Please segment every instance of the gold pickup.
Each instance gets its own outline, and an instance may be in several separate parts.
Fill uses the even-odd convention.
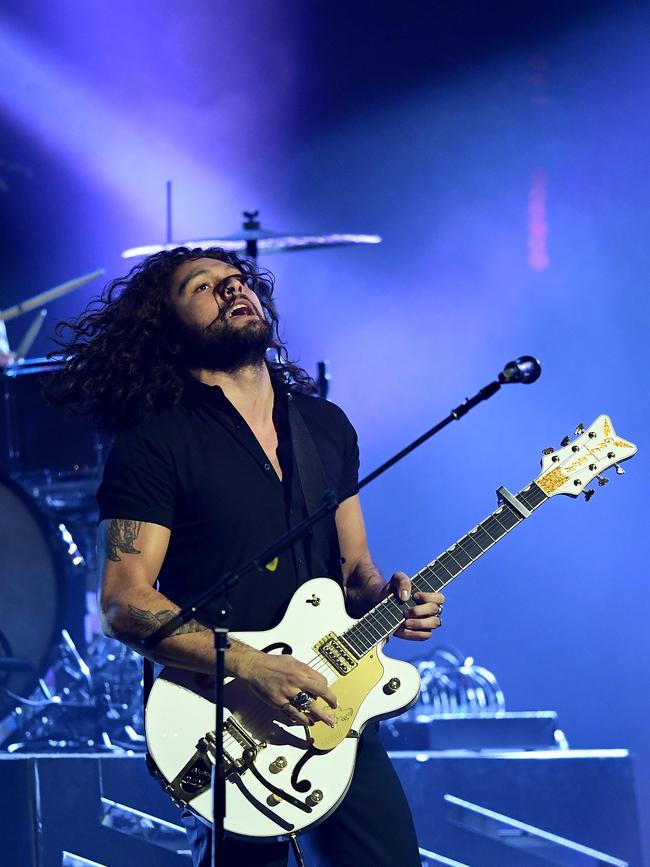
[[[352,652],[343,641],[334,633],[330,633],[318,641],[313,649],[341,675],[346,675],[357,666],[357,662]]]

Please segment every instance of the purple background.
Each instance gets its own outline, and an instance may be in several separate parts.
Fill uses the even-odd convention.
[[[395,4],[192,0],[182,3],[55,0],[47,4],[6,0],[0,13],[0,159],[29,167],[32,176],[4,171],[1,306],[103,265],[113,277],[127,268],[118,255],[125,247],[164,240],[164,183],[173,178],[175,238],[231,233],[245,208],[259,208],[268,227],[295,232],[378,232],[385,238],[382,246],[297,253],[261,260],[277,274],[279,304],[289,345],[308,369],[327,356],[334,376],[331,397],[347,411],[359,433],[366,472],[495,376],[505,362],[526,352],[542,359],[544,375],[532,388],[509,387],[367,489],[364,502],[372,549],[382,569],[415,571],[493,509],[496,486],[517,490],[538,474],[539,451],[606,411],[620,434],[639,444],[639,455],[589,503],[557,498],[449,589],[444,632],[433,640],[452,643],[497,674],[510,710],[555,709],[572,747],[628,747],[634,751],[642,818],[650,812],[647,544],[647,378],[649,239],[650,16],[643,3],[407,3]],[[53,304],[33,354],[44,354],[55,321],[79,312],[99,283]],[[11,323],[10,337],[17,345],[27,320]],[[422,652],[423,645],[399,644],[404,656]]]

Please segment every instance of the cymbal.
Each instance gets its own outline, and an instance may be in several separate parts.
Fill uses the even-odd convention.
[[[234,252],[244,252],[248,255],[254,257],[261,253],[273,253],[341,246],[377,244],[382,240],[380,235],[339,233],[316,235],[281,233],[269,230],[261,226],[257,219],[258,211],[253,212],[244,212],[245,219],[241,229],[230,235],[219,238],[205,238],[174,243],[154,244],[130,248],[122,252],[122,258],[146,256],[165,250],[170,250],[180,246],[192,248],[197,247],[202,248],[217,247]]]

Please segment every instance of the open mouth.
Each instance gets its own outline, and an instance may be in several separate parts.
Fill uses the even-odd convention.
[[[257,317],[257,313],[249,303],[242,301],[236,303],[227,311],[225,318],[228,319],[244,316],[252,316]]]

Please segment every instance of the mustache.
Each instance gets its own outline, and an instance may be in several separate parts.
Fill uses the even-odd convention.
[[[228,320],[228,315],[234,304],[231,304],[217,315],[204,329],[205,332],[209,332],[216,326]],[[261,313],[251,304],[248,305],[257,317],[257,321],[267,325],[269,324],[263,312]]]

